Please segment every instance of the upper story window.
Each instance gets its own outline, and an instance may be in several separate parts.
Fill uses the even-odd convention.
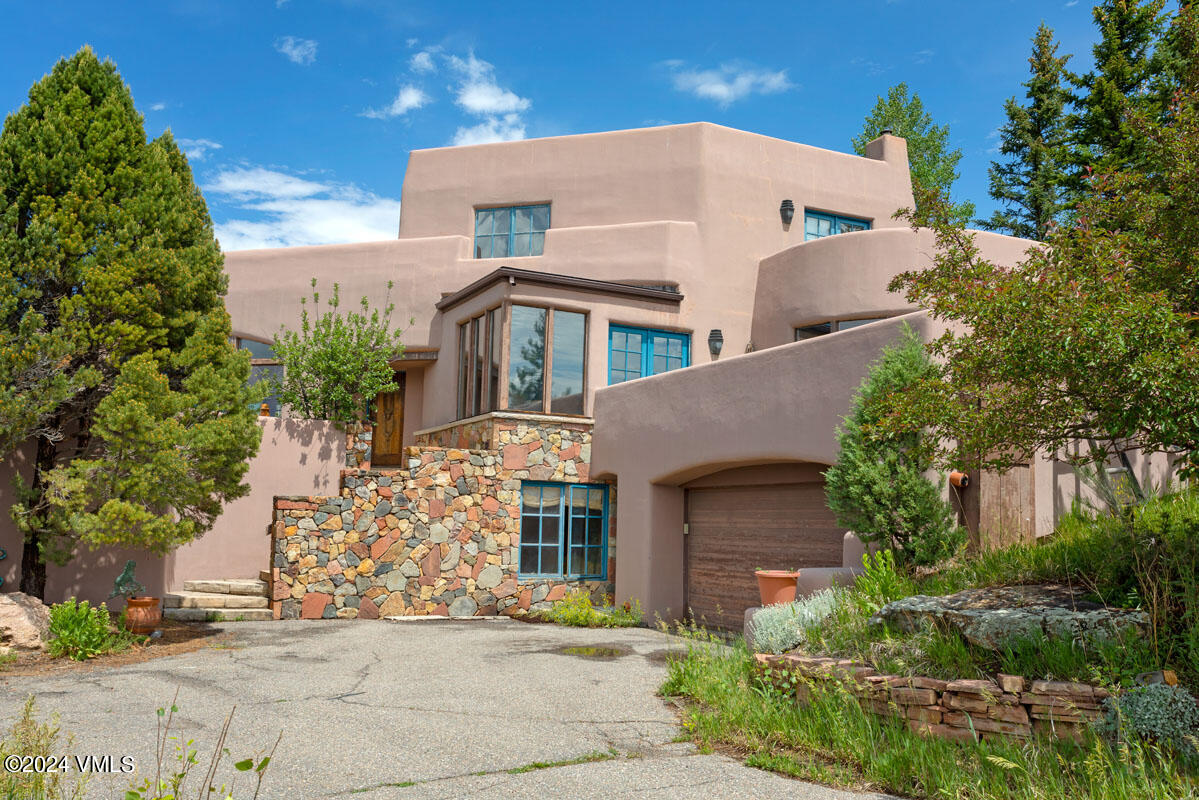
[[[855,327],[887,319],[887,317],[869,318],[839,320],[794,328],[795,341],[801,341],[837,331],[845,330]]]
[[[283,367],[270,344],[263,342],[239,337],[235,337],[234,341],[236,348],[249,351],[251,359],[250,386],[272,378],[282,381],[283,376]],[[273,394],[265,398],[263,402],[267,404],[272,416],[279,416],[281,410],[278,396]]]
[[[541,256],[543,251],[545,231],[549,228],[550,216],[550,206],[546,204],[511,207],[476,209],[475,236],[475,258],[493,258],[531,256]]]
[[[835,234],[866,230],[871,228],[871,221],[809,210],[805,210],[805,241],[821,238]]]
[[[500,401],[499,392],[500,359],[502,346],[501,307],[496,307],[459,325],[458,419],[497,409]]]
[[[609,385],[646,376],[658,374],[689,366],[689,334],[648,329],[612,324],[609,335]]]
[[[537,411],[555,413],[582,414],[585,386],[586,314],[528,306],[512,305],[511,310],[507,409],[512,410]]]
[[[603,485],[548,483],[523,481],[521,488],[521,527],[519,573],[521,578],[536,576],[543,577],[604,580],[607,572],[607,541],[608,489]]]
[[[583,414],[586,383],[586,314],[558,309],[519,305],[494,308],[459,325],[458,348],[458,419],[498,409],[567,414]],[[507,355],[507,381],[503,380],[503,360]]]

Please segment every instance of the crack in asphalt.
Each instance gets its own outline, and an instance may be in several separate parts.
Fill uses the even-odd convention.
[[[446,775],[411,781],[387,781],[323,795],[327,797],[339,797],[390,788],[409,788],[413,786],[433,784],[475,777],[495,777],[499,779],[485,786],[472,788],[473,793],[494,788],[512,780],[517,775],[511,770],[529,766],[528,764],[522,764],[514,767],[483,771],[477,771]],[[651,753],[635,752],[621,752],[617,747],[609,746],[611,757],[586,761],[577,760],[591,754],[583,754],[572,759],[560,759],[558,763],[548,763],[544,766],[535,768],[518,774],[526,774],[575,766],[588,766],[609,764],[613,762],[658,757]],[[718,782],[722,779],[715,778],[692,784],[682,783],[650,788],[672,788],[676,786],[700,786]],[[682,754],[671,752],[664,757],[681,759],[701,755],[697,752]]]

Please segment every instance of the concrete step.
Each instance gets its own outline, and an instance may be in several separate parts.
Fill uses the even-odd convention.
[[[220,609],[243,609],[252,608],[256,609],[269,608],[269,600],[264,596],[257,596],[233,594],[223,594],[208,592],[182,591],[165,594],[163,600],[163,608],[197,608]]]
[[[241,595],[266,596],[267,592],[267,586],[263,581],[256,579],[225,579],[221,580],[192,580],[184,581],[183,587],[184,591],[222,594]]]
[[[163,618],[180,621],[193,622],[220,621],[264,621],[273,619],[273,613],[269,608],[225,609],[197,608],[163,608]]]

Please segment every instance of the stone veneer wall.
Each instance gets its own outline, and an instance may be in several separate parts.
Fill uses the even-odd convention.
[[[519,581],[520,482],[524,479],[585,483],[589,472],[590,425],[521,419],[502,420],[486,429],[495,449],[465,449],[427,445],[408,448],[408,469],[344,470],[340,497],[276,496],[272,529],[273,606],[280,618],[375,618],[381,616],[437,614],[452,616],[510,614],[547,609],[574,587],[588,590],[595,600],[614,593],[615,491],[609,486],[608,581]]]
[[[967,680],[945,681],[931,678],[879,675],[873,669],[852,661],[801,656],[756,654],[758,670],[769,678],[777,678],[779,670],[795,672],[803,678],[796,689],[798,702],[806,701],[813,686],[837,681],[849,687],[864,708],[874,714],[905,719],[912,731],[965,742],[1000,737],[1030,738],[1035,733],[1061,738],[1077,738],[1084,727],[1099,716],[1101,701],[1109,696],[1106,690],[1088,684],[1037,680],[1028,685],[1023,677],[999,674],[996,680]],[[780,680],[776,685],[788,686]]]
[[[371,460],[373,431],[372,425],[368,422],[357,422],[346,427],[346,454],[345,467],[352,469],[369,469]]]

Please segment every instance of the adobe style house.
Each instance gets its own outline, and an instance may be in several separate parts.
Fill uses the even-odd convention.
[[[513,613],[554,602],[572,585],[642,603],[647,611],[675,618],[689,610],[715,624],[736,628],[744,608],[755,603],[754,567],[838,568],[855,559],[824,500],[822,470],[836,459],[834,431],[867,367],[905,321],[927,334],[933,323],[885,288],[893,274],[928,263],[933,241],[892,216],[912,201],[905,140],[884,133],[859,157],[698,122],[694,124],[412,152],[404,182],[398,236],[391,241],[227,253],[228,305],[239,346],[252,350],[256,372],[278,370],[269,343],[281,326],[294,326],[313,276],[326,293],[336,281],[344,299],[392,300],[406,327],[404,354],[393,362],[400,390],[375,399],[370,425],[347,434],[321,422],[291,420],[272,400],[261,452],[247,477],[255,491],[231,505],[212,532],[167,559],[147,563],[142,581],[169,592],[196,578],[253,578],[273,569],[271,594],[275,615],[311,617]],[[988,540],[1045,534],[1079,489],[1069,469],[1046,460],[1001,477],[985,476],[954,497],[974,534]],[[89,555],[50,576],[52,593],[100,594],[128,553]],[[1030,242],[980,232],[984,256],[1014,264]],[[12,529],[0,527],[0,544],[14,554]]]

